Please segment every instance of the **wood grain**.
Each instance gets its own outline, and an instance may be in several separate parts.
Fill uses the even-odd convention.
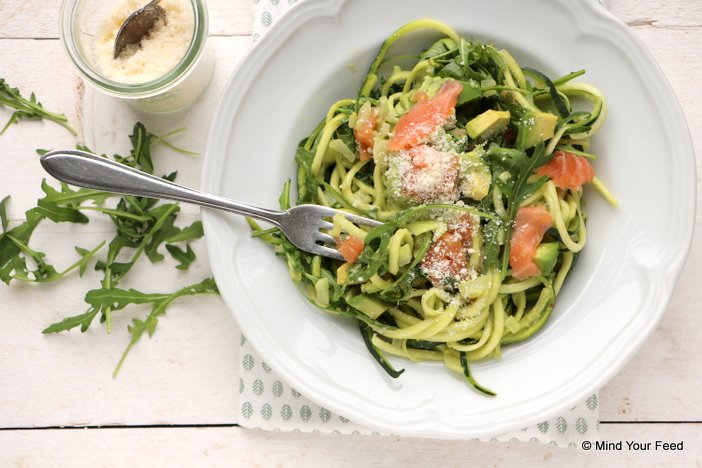
[[[59,13],[62,0],[28,0],[16,1],[6,0],[0,3],[0,39],[57,39],[59,35]],[[210,1],[206,2],[209,15],[209,30],[211,35],[220,36],[250,36],[252,31],[252,3],[247,1]],[[119,1],[104,2],[107,8],[111,4],[119,4]]]
[[[631,26],[637,27],[642,26],[649,26],[659,29],[699,29],[702,25],[702,2],[695,0],[678,0],[664,3],[654,0],[631,1],[627,0],[604,0],[608,10],[621,20]]]

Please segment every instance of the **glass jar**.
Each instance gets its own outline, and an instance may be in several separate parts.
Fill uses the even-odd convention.
[[[146,4],[148,0],[63,0],[60,13],[60,29],[61,39],[70,58],[83,78],[102,92],[125,100],[137,109],[154,113],[176,112],[192,105],[210,82],[214,63],[213,57],[206,47],[208,34],[208,15],[204,0],[166,0],[159,3],[166,11],[165,21],[160,29],[154,28],[149,35],[149,46],[144,40],[129,51],[128,61],[139,56],[140,64],[125,62],[124,52],[116,61],[112,59],[112,48],[116,31],[129,13]],[[168,19],[172,12],[176,12],[188,21],[175,22],[167,29]],[[158,38],[159,34],[170,34],[176,26],[180,35],[166,38]],[[166,67],[154,77],[154,70],[160,66]],[[175,39],[181,41],[173,47]]]

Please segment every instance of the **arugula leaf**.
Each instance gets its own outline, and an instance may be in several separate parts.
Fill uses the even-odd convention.
[[[8,284],[16,277],[29,278],[29,273],[20,245],[27,245],[35,228],[44,217],[34,209],[30,209],[25,213],[26,221],[11,229],[0,234],[0,280]]]
[[[152,144],[157,142],[162,144],[172,150],[185,155],[195,156],[199,156],[199,153],[191,151],[178,147],[171,143],[167,138],[183,132],[188,129],[185,127],[181,127],[166,134],[160,135],[150,134],[152,140]]]
[[[0,224],[2,228],[2,233],[6,232],[8,226],[8,222],[7,207],[10,200],[10,196],[8,195],[0,201]]]
[[[88,217],[78,210],[67,206],[63,207],[55,203],[47,202],[42,199],[38,201],[38,206],[34,210],[41,214],[44,217],[49,219],[54,222],[67,222],[84,224],[89,222]]]
[[[186,245],[186,250],[183,250],[172,244],[167,244],[166,248],[173,258],[180,262],[176,267],[176,269],[183,270],[187,270],[192,263],[196,258],[195,254],[189,244]]]
[[[180,229],[174,226],[180,207],[176,204],[165,204],[159,206],[152,211],[153,216],[157,219],[152,228],[154,233],[149,240],[145,248],[145,252],[150,261],[153,263],[163,260],[164,256],[158,252],[158,248],[171,237],[175,236],[180,233]]]
[[[0,105],[4,105],[16,110],[0,131],[0,136],[12,125],[24,119],[46,119],[55,122],[70,131],[74,135],[78,134],[68,123],[67,117],[63,114],[60,114],[47,111],[37,99],[33,92],[28,99],[22,96],[18,88],[12,87],[2,78],[0,78]]]
[[[442,77],[453,78],[457,80],[460,80],[464,78],[464,72],[463,68],[459,66],[456,62],[449,62],[439,71],[438,75]]]
[[[494,144],[489,148],[485,155],[493,167],[502,170],[493,170],[493,181],[507,198],[507,208],[505,216],[501,223],[486,224],[491,227],[485,230],[487,245],[495,244],[500,228],[503,236],[504,242],[501,267],[502,276],[505,276],[509,265],[510,247],[509,240],[512,234],[514,218],[521,203],[536,192],[548,179],[547,177],[532,177],[537,169],[550,161],[552,154],[545,152],[544,143],[540,142],[533,149],[530,156],[524,150],[502,148]],[[505,170],[510,171],[510,177],[506,180],[500,179],[500,173]],[[495,252],[489,252],[490,260],[495,259]]]
[[[104,203],[108,198],[116,196],[114,194],[97,190],[87,189],[83,188],[74,190],[67,184],[63,182],[60,183],[60,189],[58,190],[49,185],[47,181],[43,179],[41,184],[41,188],[45,195],[39,202],[46,204],[54,204],[57,206],[75,208],[85,202],[90,201],[97,205]]]
[[[155,331],[158,323],[158,318],[164,314],[168,306],[175,300],[180,297],[191,296],[202,294],[220,294],[213,278],[207,278],[199,283],[188,286],[170,294],[144,294],[134,290],[130,290],[126,295],[139,302],[131,302],[134,303],[144,303],[148,302],[152,304],[152,309],[145,320],[133,319],[132,324],[127,327],[131,335],[131,339],[117,365],[112,375],[117,376],[128,354],[146,331],[150,338]]]
[[[129,137],[133,147],[129,155],[133,158],[133,166],[151,174],[153,173],[153,164],[151,156],[151,134],[145,130],[145,126],[141,123],[137,123],[134,128],[132,133]]]
[[[67,331],[79,326],[81,331],[84,332],[88,329],[92,322],[99,312],[99,308],[91,307],[88,311],[82,314],[65,318],[59,322],[53,324],[45,328],[42,332],[43,334],[56,333],[63,331]]]
[[[116,288],[101,288],[88,291],[85,297],[85,302],[97,308],[104,309],[120,310],[131,304],[141,304],[149,302],[153,302],[161,300],[169,296],[165,294],[147,294],[134,289],[127,290]]]
[[[304,145],[305,141],[303,140],[298,147],[295,159],[298,165],[298,176],[297,180],[298,194],[298,204],[309,203],[317,203],[317,188],[318,184],[312,172],[311,168],[314,154],[311,150],[307,150]]]
[[[455,42],[449,39],[443,38],[434,43],[426,50],[420,54],[420,59],[424,60],[429,59],[437,59],[447,54],[456,50]]]
[[[203,226],[201,221],[194,221],[191,225],[186,227],[182,229],[176,234],[166,239],[166,242],[173,244],[174,243],[187,242],[193,240],[198,239],[204,236]]]

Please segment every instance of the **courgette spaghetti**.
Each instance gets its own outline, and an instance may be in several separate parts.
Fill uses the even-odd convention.
[[[381,47],[357,95],[333,103],[319,125],[297,148],[297,204],[318,204],[338,208],[385,222],[377,228],[358,227],[341,216],[334,217],[332,233],[346,262],[313,255],[294,247],[277,228],[265,229],[250,219],[253,235],[274,246],[275,252],[286,260],[291,275],[312,302],[328,313],[357,319],[363,340],[372,356],[394,378],[404,371],[395,369],[385,356],[396,355],[415,361],[437,361],[463,375],[476,390],[492,396],[493,392],[477,383],[470,370],[471,362],[498,357],[503,347],[526,340],[544,326],[552,312],[558,294],[586,242],[586,215],[582,204],[583,185],[589,183],[612,204],[617,203],[594,173],[589,139],[599,130],[606,116],[606,101],[594,86],[575,81],[584,71],[573,72],[553,80],[535,69],[520,66],[508,51],[461,37],[447,25],[432,20],[418,20],[396,30]],[[388,55],[392,45],[419,29],[432,29],[442,37],[414,57]],[[291,181],[286,182],[279,202],[284,210],[291,206]]]

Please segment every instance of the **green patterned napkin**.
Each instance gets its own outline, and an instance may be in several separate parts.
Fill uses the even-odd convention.
[[[238,423],[243,427],[284,431],[383,435],[378,432],[357,424],[309,400],[279,378],[242,335],[241,338],[239,400],[241,418]],[[582,441],[598,439],[599,414],[597,394],[592,394],[586,400],[557,417],[543,421],[534,426],[484,439],[492,441],[532,441],[557,446],[579,447]],[[257,40],[294,4],[301,0],[254,0],[254,15],[253,40]]]
[[[279,378],[271,368],[257,353],[242,334],[239,392],[240,417],[239,424],[243,427],[282,431],[386,435],[357,424],[309,400]],[[598,428],[599,415],[597,394],[592,394],[583,402],[558,417],[540,422],[536,425],[482,440],[499,441],[526,441],[539,442],[557,446],[579,447],[583,440],[599,439]]]

